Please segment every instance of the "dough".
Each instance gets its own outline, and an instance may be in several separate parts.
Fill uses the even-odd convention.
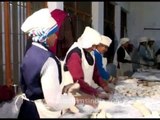
[[[106,113],[106,118],[112,118],[112,115],[110,113]]]
[[[101,111],[97,114],[96,118],[106,118],[106,114],[104,110],[99,110]]]
[[[69,88],[68,93],[70,93],[74,90],[81,88],[80,87],[79,83],[75,83]]]
[[[152,116],[156,117],[160,117],[158,111],[152,111]]]
[[[144,117],[150,116],[151,114],[150,110],[146,108],[146,106],[142,103],[138,101],[137,101],[133,103],[133,107],[134,107],[140,111]]]
[[[69,89],[67,94],[73,94],[71,92],[75,90],[80,88],[80,85],[78,83],[74,83]],[[78,113],[79,111],[79,109],[75,106],[73,106],[69,108],[70,112],[74,113]],[[62,114],[66,113],[68,109],[64,110],[63,109]]]
[[[106,111],[102,109],[100,111],[96,113],[92,113],[91,117],[89,118],[112,118],[112,115],[108,113],[104,112]]]
[[[100,110],[105,110],[107,106],[109,108],[110,108],[114,106],[114,103],[113,102],[105,101],[99,101],[99,103],[97,109]]]
[[[75,83],[69,88],[68,93],[69,94],[71,94],[72,91],[76,89],[79,89],[80,87],[81,86],[77,83]],[[73,113],[78,113],[79,111],[79,109],[75,106],[74,106],[70,108],[70,111]]]

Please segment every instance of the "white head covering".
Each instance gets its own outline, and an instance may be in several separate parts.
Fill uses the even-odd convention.
[[[121,45],[125,44],[125,43],[130,41],[130,39],[125,37],[126,38],[121,38],[116,50],[114,55],[113,64],[115,64],[117,67],[118,62],[117,61],[117,51]]]
[[[101,34],[101,39],[100,43],[105,45],[109,47],[112,42],[112,41],[109,37],[102,35]]]
[[[101,36],[99,32],[88,26],[86,27],[85,28],[85,29],[83,33],[78,39],[77,41],[79,45],[83,48],[89,48],[93,46],[91,45],[95,45],[94,44],[96,45],[99,44],[101,40]]]
[[[57,24],[56,22],[52,17],[50,13],[48,8],[45,8],[41,9],[35,12],[27,18],[23,24],[22,23],[21,30],[26,33],[27,33],[32,30],[35,29],[42,28],[40,29],[45,28],[50,28]]]
[[[120,43],[118,44],[122,45],[126,43],[127,42],[129,42],[129,38],[121,38],[120,41]]]
[[[146,37],[141,37],[139,40],[140,44],[142,42],[148,42],[148,38]]]
[[[155,39],[153,37],[151,38],[149,38],[148,41],[153,41],[154,43]]]
[[[32,40],[36,42],[45,43],[48,36],[56,32],[57,32],[58,28],[57,22],[53,19],[48,8],[45,8],[41,9],[35,12],[27,18],[23,24],[22,24],[21,29],[23,32],[28,33],[29,33],[29,36],[32,35]]]

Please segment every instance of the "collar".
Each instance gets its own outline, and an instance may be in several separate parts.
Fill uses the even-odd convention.
[[[47,49],[42,45],[41,44],[36,42],[32,42],[32,45],[34,45],[47,51],[49,50]]]

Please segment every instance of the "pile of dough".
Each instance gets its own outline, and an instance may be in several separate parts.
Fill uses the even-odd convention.
[[[115,88],[115,90],[116,92],[121,94],[125,96],[137,96],[144,97],[148,96],[149,97],[156,96],[160,96],[160,90],[159,92],[160,86],[160,85],[147,86],[143,86],[143,84],[140,84],[136,86],[132,85],[134,86],[132,88],[131,85],[125,84],[123,85],[117,85]],[[133,84],[132,82],[131,84]]]

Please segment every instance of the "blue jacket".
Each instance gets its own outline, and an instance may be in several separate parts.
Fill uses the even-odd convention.
[[[104,69],[103,67],[102,58],[102,54],[99,53],[98,50],[94,50],[95,59],[95,63],[101,77],[105,80],[109,80],[110,76],[109,72]]]

